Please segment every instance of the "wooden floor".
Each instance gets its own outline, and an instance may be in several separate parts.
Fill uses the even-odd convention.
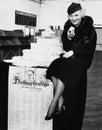
[[[96,51],[95,54],[94,60],[91,67],[88,71],[88,81],[87,96],[86,108],[84,120],[83,126],[82,130],[102,130],[102,51]]]

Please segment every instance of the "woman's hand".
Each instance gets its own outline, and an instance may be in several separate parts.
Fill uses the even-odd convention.
[[[74,53],[72,50],[67,52],[63,55],[63,58],[67,58],[71,57]]]
[[[71,40],[72,40],[72,39],[75,35],[75,28],[71,26],[68,31],[67,34],[68,39]]]

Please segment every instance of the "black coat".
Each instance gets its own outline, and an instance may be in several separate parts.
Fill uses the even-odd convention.
[[[87,84],[87,70],[90,66],[92,62],[95,50],[97,37],[96,32],[93,26],[93,21],[91,17],[87,16],[85,16],[82,20],[80,25],[76,28],[75,26],[75,36],[70,42],[67,37],[67,32],[70,27],[73,26],[71,22],[69,20],[65,23],[64,30],[62,34],[62,38],[63,48],[65,51],[73,50],[74,51],[74,55],[70,58],[66,59],[67,58],[59,58],[52,62],[48,69],[47,73],[50,79],[51,74],[61,79],[65,85],[65,89],[63,94],[64,100],[65,110],[60,116],[55,118],[53,122],[54,126],[54,130],[81,130],[83,122],[85,109],[86,100]]]
[[[73,26],[75,26],[68,20],[65,24],[64,29],[62,35],[62,39],[63,49],[66,51],[73,50],[74,54],[72,57],[68,58],[59,58],[53,61],[49,67],[47,71],[47,78],[51,79],[51,75],[52,75],[60,79],[68,89],[72,89],[76,87],[81,77],[82,73],[90,67],[90,65],[91,65],[95,50],[97,37],[95,29],[93,26],[93,21],[91,17],[87,16],[86,16],[84,17],[83,17],[81,22],[79,26],[77,27],[75,27],[75,35],[73,39],[72,40],[68,40],[67,36],[67,32],[70,27]]]
[[[74,52],[75,59],[76,58],[87,58],[91,60],[91,62],[94,54],[94,53],[96,45],[96,40],[97,38],[95,28],[93,26],[93,21],[91,17],[87,16],[86,15],[83,19],[82,17],[82,20],[81,24],[77,27],[75,27],[75,36],[72,40],[68,40],[67,36],[67,32],[70,27],[73,26],[71,22],[69,20],[65,23],[64,30],[62,34],[62,38],[63,48],[65,51],[73,50]]]

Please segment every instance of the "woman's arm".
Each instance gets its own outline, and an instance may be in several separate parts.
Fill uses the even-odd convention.
[[[63,50],[66,52],[70,50],[71,46],[71,40],[69,40],[67,36],[67,32],[64,30],[61,37],[62,42],[63,46]]]
[[[72,26],[70,27],[69,28],[66,32],[66,30],[64,30],[62,36],[63,50],[63,54],[61,56],[65,58],[69,58],[70,57],[74,54],[72,50],[71,49],[72,44],[71,46],[72,42],[72,39],[75,35],[75,28]]]
[[[71,47],[71,40],[69,40],[67,36],[67,32],[68,31],[64,30],[63,31],[61,38],[63,46],[63,51],[60,55],[60,57],[64,57],[65,54],[69,51],[70,51]],[[67,58],[67,57],[66,56],[66,58]]]

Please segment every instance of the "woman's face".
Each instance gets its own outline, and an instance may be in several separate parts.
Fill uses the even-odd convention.
[[[74,13],[69,15],[69,19],[72,23],[73,25],[78,26],[80,24],[82,17],[82,10],[81,10],[74,12]]]

